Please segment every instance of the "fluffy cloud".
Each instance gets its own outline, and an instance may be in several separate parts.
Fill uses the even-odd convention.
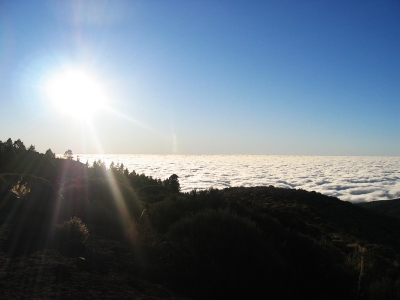
[[[400,198],[400,157],[326,157],[304,156],[263,156],[241,155],[214,155],[210,156],[196,155],[80,155],[82,163],[88,160],[89,164],[98,159],[105,161],[107,166],[113,161],[123,163],[130,171],[135,170],[137,173],[164,179],[174,173],[179,175],[182,191],[189,191],[193,189],[222,188],[233,186],[267,186],[272,185],[276,187],[293,188],[319,192],[326,195],[337,197],[343,200],[355,202],[393,199]]]

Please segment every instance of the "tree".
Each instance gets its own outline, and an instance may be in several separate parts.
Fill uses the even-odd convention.
[[[45,152],[45,157],[51,158],[55,158],[55,152],[54,154],[50,148]]]
[[[173,191],[175,192],[179,192],[180,190],[180,186],[178,178],[180,178],[175,174],[173,174],[167,179],[163,182],[165,186],[169,188]]]
[[[13,144],[13,146],[16,151],[25,150],[26,150],[26,148],[23,142],[20,139],[16,140]]]
[[[16,154],[13,146],[13,142],[10,137],[8,140],[2,143],[1,144],[1,148],[0,150],[2,154],[6,154],[8,155],[12,153]]]
[[[13,143],[11,138],[9,138],[4,144],[5,151],[8,152],[13,150]]]
[[[73,159],[73,155],[72,150],[68,149],[69,150],[65,151],[64,156],[65,159],[71,160]]]
[[[44,156],[47,161],[54,165],[55,161],[55,152],[54,154],[50,148],[46,151]]]
[[[93,162],[93,164],[91,168],[90,169],[91,176],[96,178],[100,177],[104,177],[106,173],[106,167],[104,162],[99,159],[99,160]]]
[[[31,144],[27,150],[29,151],[36,152],[35,147],[35,146]]]

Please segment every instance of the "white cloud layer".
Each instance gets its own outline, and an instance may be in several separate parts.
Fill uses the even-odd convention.
[[[108,167],[112,161],[122,163],[131,171],[149,176],[164,179],[174,173],[178,175],[182,190],[186,192],[193,189],[222,188],[236,186],[270,186],[300,189],[319,192],[326,195],[337,197],[342,200],[354,202],[384,200],[400,198],[400,157],[358,157],[297,156],[230,155],[90,155],[79,155],[82,162],[88,161],[90,166],[94,160],[100,159],[105,162]]]

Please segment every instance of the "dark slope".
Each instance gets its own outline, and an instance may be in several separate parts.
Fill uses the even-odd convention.
[[[379,201],[367,202],[357,203],[357,205],[367,209],[373,210],[382,213],[399,218],[400,218],[400,199],[395,199],[391,200],[383,200]]]
[[[338,234],[350,242],[355,240],[371,244],[378,243],[382,243],[400,251],[400,220],[365,208],[371,207],[375,203],[370,203],[366,206],[343,201],[333,197],[329,197],[315,192],[310,192],[302,190],[285,189],[270,187],[255,187],[253,188],[233,188],[224,190],[225,195],[232,201],[239,201],[259,207],[260,211],[264,210],[273,216],[278,218],[282,223],[289,227],[295,228],[306,234],[319,239],[328,239],[334,234]],[[379,212],[385,212],[390,210],[392,206],[382,203],[377,207],[382,208]],[[393,206],[398,205],[400,210],[400,200],[393,200]],[[391,202],[389,201],[378,201],[381,202]]]
[[[207,298],[207,290],[220,297],[229,290],[234,295],[244,295],[250,291],[261,293],[273,299],[305,298],[310,299],[396,299],[400,294],[400,284],[397,280],[400,270],[396,262],[399,258],[400,244],[400,219],[387,216],[338,199],[307,191],[277,188],[271,187],[233,188],[195,192],[168,199],[152,205],[148,208],[148,220],[171,246],[170,255],[175,272],[174,277],[186,286]],[[248,236],[258,236],[263,235],[261,244]],[[237,270],[241,270],[242,277],[234,278]],[[197,280],[202,284],[194,284]]]
[[[104,275],[92,271],[88,273],[78,268],[76,258],[64,258],[55,248],[38,249],[26,256],[13,258],[0,251],[0,258],[4,267],[0,269],[0,277],[5,284],[2,289],[8,297],[35,290],[35,296],[70,299],[82,296],[102,295],[103,299],[130,298],[179,299],[185,297],[199,299],[248,297],[256,297],[261,294],[270,299],[365,299],[395,299],[400,293],[399,275],[400,271],[396,263],[399,259],[400,220],[345,202],[313,192],[267,187],[255,187],[203,191],[165,196],[162,201],[147,204],[146,212],[136,224],[137,236],[127,240],[118,232],[118,228],[102,225],[90,224],[91,233],[85,245],[100,254],[111,269],[108,274]],[[5,224],[1,238],[3,246],[17,233]],[[60,268],[66,275],[60,279],[55,271]],[[142,196],[141,201],[147,202],[146,196]],[[39,271],[41,278],[34,279]]]
[[[175,174],[163,181],[125,170],[122,166],[107,169],[101,162],[94,163],[92,168],[71,160],[56,159],[52,153],[40,154],[31,151],[0,147],[0,278],[1,298],[24,298],[25,294],[37,298],[67,299],[86,298],[121,299],[219,299],[258,298],[279,299],[333,299],[400,299],[400,219],[364,207],[374,207],[386,212],[397,211],[398,200],[356,205],[314,192],[270,187],[234,188],[180,193],[178,178]],[[75,215],[86,223],[90,233],[86,241],[65,240],[55,225]]]

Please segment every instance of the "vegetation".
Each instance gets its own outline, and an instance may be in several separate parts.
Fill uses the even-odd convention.
[[[85,280],[86,297],[100,297],[92,291],[101,290],[105,280],[110,291],[101,293],[102,298],[121,298],[117,291],[122,291],[131,297],[145,296],[150,297],[210,299],[246,297],[250,298],[291,299],[400,299],[400,219],[385,214],[385,204],[391,207],[398,203],[388,201],[374,204],[369,209],[317,193],[298,190],[269,187],[214,189],[181,193],[177,174],[163,180],[131,172],[121,164],[111,164],[108,169],[102,161],[95,161],[91,166],[73,160],[72,151],[68,150],[64,159],[57,158],[50,149],[44,154],[36,152],[33,144],[27,149],[21,141],[8,140],[0,143],[0,242],[2,246],[0,257],[5,266],[13,266],[23,258],[27,261],[44,256],[60,270],[60,261],[76,279],[63,278],[62,284],[48,289],[47,294],[35,294],[37,298],[57,298],[62,288],[68,287],[68,298],[83,297],[72,287],[84,273],[76,271],[84,264],[81,260],[69,261],[53,253],[66,253],[65,245],[76,246],[73,240],[85,241],[85,245],[77,256],[92,262],[84,267],[92,273]],[[0,278],[11,278],[19,272],[19,268],[0,267]],[[12,285],[2,286],[3,294],[13,298],[17,289],[12,290]],[[98,260],[106,260],[110,267],[99,266]],[[43,289],[32,288],[32,291],[45,290],[49,283],[41,282]],[[112,276],[105,277],[109,270]],[[156,295],[150,293],[163,290]]]
[[[392,199],[394,200],[375,201],[371,202],[367,202],[357,203],[359,206],[386,214],[399,218],[400,218],[400,199]]]
[[[70,240],[76,240],[85,241],[89,236],[89,231],[87,227],[80,218],[79,218],[75,216],[66,221],[64,221],[59,227],[60,233],[59,231],[60,239],[63,240],[67,241]]]

